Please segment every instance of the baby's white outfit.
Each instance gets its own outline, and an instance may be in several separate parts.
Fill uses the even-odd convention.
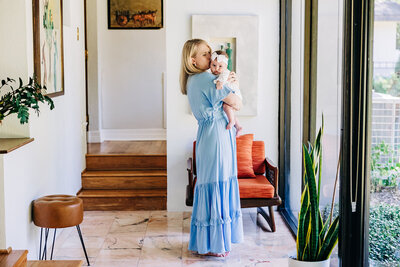
[[[214,81],[215,85],[219,80],[223,85],[225,85],[231,89],[232,89],[233,93],[235,93],[241,100],[242,98],[242,96],[239,88],[239,84],[236,82],[232,83],[228,82],[228,78],[230,73],[231,72],[227,69],[219,75],[218,76]],[[206,70],[210,73],[212,73],[210,69]]]

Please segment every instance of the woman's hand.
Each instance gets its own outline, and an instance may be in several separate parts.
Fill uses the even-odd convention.
[[[230,73],[227,80],[229,83],[233,83],[238,82],[236,75],[236,73],[232,71],[231,73],[230,71]]]

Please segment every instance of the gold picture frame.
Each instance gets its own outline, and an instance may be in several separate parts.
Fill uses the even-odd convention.
[[[108,0],[108,29],[159,29],[163,28],[163,0]]]

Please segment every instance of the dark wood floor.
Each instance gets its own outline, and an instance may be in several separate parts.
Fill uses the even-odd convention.
[[[89,143],[87,147],[87,154],[119,154],[142,155],[166,155],[166,140],[156,140],[154,141],[105,141],[102,143]]]

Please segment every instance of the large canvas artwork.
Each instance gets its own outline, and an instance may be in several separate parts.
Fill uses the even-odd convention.
[[[163,27],[163,5],[162,0],[108,0],[108,29],[158,29]]]
[[[62,0],[33,0],[33,11],[34,55],[34,70],[36,77],[41,84],[46,87],[48,96],[52,97],[64,94],[64,81],[63,58],[63,45]]]

